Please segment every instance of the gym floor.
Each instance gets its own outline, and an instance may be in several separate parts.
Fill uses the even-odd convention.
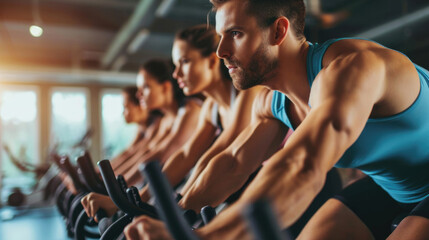
[[[55,207],[50,207],[27,209],[20,209],[5,207],[0,208],[0,239],[5,240],[24,240],[22,239],[31,240],[68,240],[67,234],[64,221]]]

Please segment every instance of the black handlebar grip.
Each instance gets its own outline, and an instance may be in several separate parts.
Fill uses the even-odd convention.
[[[60,163],[64,168],[67,173],[70,177],[76,189],[76,190],[81,191],[87,191],[87,190],[82,184],[80,181],[76,168],[73,166],[72,165],[68,157],[69,156],[62,156],[60,160]]]
[[[144,174],[149,183],[149,186],[152,196],[154,196],[157,203],[158,209],[161,217],[166,224],[169,231],[173,238],[180,240],[182,239],[187,240],[194,240],[198,239],[196,235],[192,232],[191,228],[184,218],[181,211],[177,205],[175,200],[173,197],[173,191],[165,176],[161,173],[161,167],[158,161],[153,161],[146,164],[143,169]]]
[[[178,202],[184,197],[179,193],[177,193],[175,199],[176,202]]]
[[[104,186],[98,177],[94,167],[90,159],[84,156],[77,157],[77,163],[82,173],[84,179],[91,191],[107,195],[107,192]]]
[[[204,224],[205,225],[206,225],[216,216],[216,212],[215,209],[210,206],[206,206],[201,209],[201,216],[203,220]]]
[[[86,163],[87,163],[90,170],[93,174],[94,178],[97,183],[97,185],[101,186],[104,190],[104,184],[99,173],[97,173],[95,168],[94,163],[92,160],[88,151],[85,151],[84,154],[85,160],[86,158]],[[106,193],[107,195],[107,190]]]
[[[134,202],[136,206],[141,207],[145,206],[148,203],[143,202],[143,200],[142,200],[138,190],[135,186],[131,186],[131,187],[127,189],[127,195],[132,198],[132,202]]]
[[[275,217],[267,201],[263,200],[259,200],[246,207],[243,212],[243,216],[244,215],[250,230],[254,233],[255,239],[260,240],[270,239],[271,240],[287,240],[291,239],[287,237],[282,234],[282,233]]]
[[[134,186],[132,186],[126,190],[128,194],[128,190],[131,194],[132,199],[133,197],[133,203],[137,206],[150,212],[154,212],[158,218],[158,216],[157,211],[155,207],[147,203],[142,200],[138,189]]]
[[[146,203],[145,208],[141,208],[136,206],[128,201],[128,200],[123,193],[121,188],[118,182],[115,177],[113,170],[108,160],[100,160],[98,164],[106,189],[110,197],[117,207],[126,213],[132,216],[145,215],[149,216],[153,218],[159,218],[154,207],[147,204]]]
[[[117,182],[118,182],[121,189],[124,195],[125,193],[126,195],[126,191],[128,188],[128,186],[126,182],[124,177],[122,175],[118,175],[117,178]]]
[[[134,194],[130,186],[130,189],[129,187],[126,191],[126,195],[128,199],[128,201],[132,203],[137,206],[137,204],[135,200]]]
[[[107,213],[102,209],[100,209],[96,212],[95,216],[98,221],[100,221],[102,219],[107,217]]]
[[[192,226],[199,218],[197,213],[193,210],[189,209],[183,212],[183,215],[188,224]]]

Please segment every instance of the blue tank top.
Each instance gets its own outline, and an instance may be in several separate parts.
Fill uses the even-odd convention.
[[[342,168],[358,168],[368,175],[397,201],[404,203],[413,203],[418,202],[429,196],[429,71],[415,64],[420,80],[421,88],[418,97],[410,107],[401,113],[388,117],[368,120],[362,132],[356,141],[342,156],[335,166]],[[316,75],[322,70],[322,58],[327,48],[333,43],[341,39],[334,39],[321,44],[310,44],[307,59],[307,76],[311,87]],[[290,102],[284,94],[274,90],[271,108],[274,116],[293,130],[292,125],[287,114]]]

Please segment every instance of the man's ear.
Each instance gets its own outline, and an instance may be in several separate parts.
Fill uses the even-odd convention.
[[[285,40],[289,30],[290,23],[288,19],[286,17],[282,16],[282,17],[277,18],[273,24],[271,25],[271,29],[272,35],[271,33],[272,39],[272,43],[275,45],[279,45]]]

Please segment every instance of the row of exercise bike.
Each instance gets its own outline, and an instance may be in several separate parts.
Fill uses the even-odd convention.
[[[77,240],[98,238],[104,240],[109,239],[125,239],[123,232],[124,228],[137,216],[145,215],[157,219],[161,219],[166,225],[171,235],[176,239],[198,239],[192,230],[210,222],[223,207],[214,208],[210,206],[203,207],[199,214],[191,210],[180,209],[177,204],[181,196],[176,194],[163,174],[158,160],[142,165],[141,171],[155,200],[154,206],[142,201],[136,187],[128,185],[121,175],[115,176],[109,160],[102,160],[97,163],[99,171],[98,173],[89,154],[85,152],[76,159],[75,166],[67,156],[55,156],[53,160],[60,170],[70,177],[78,193],[74,195],[63,183],[59,184],[55,192],[55,197],[57,208],[64,218],[69,236]],[[248,221],[249,229],[254,233],[255,239],[291,239],[286,231],[281,231],[266,200],[262,199],[247,207],[243,214]],[[105,212],[100,209],[96,215],[98,223],[92,218],[88,217],[81,203],[81,199],[90,192],[108,195],[120,210],[113,217],[107,217]]]

